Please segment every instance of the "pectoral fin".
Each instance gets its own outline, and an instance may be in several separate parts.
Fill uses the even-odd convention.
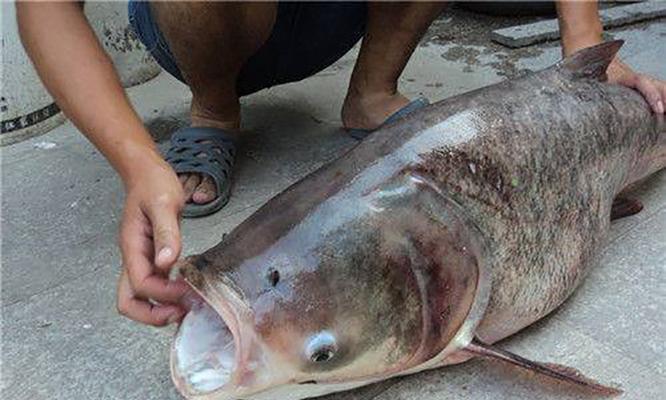
[[[603,385],[592,379],[585,376],[579,371],[574,368],[556,364],[536,362],[527,359],[502,349],[483,343],[475,338],[464,350],[471,354],[489,359],[511,364],[540,375],[544,375],[562,382],[578,387],[596,394],[608,397],[618,395],[623,392],[619,389]]]
[[[611,208],[611,221],[621,218],[634,215],[640,212],[643,208],[642,203],[638,200],[630,198],[622,197],[618,197],[614,199]]]

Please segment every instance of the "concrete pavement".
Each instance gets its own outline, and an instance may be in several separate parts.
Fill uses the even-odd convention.
[[[114,296],[119,264],[116,233],[123,202],[122,186],[101,155],[68,122],[49,133],[2,149],[2,157],[2,398],[15,400],[64,399],[179,399],[169,379],[167,357],[172,329],[154,329],[129,322],[116,314]],[[666,311],[666,175],[663,171],[640,188],[639,196],[646,206],[642,213],[613,224],[611,241],[600,257],[600,263],[573,297],[551,316],[502,343],[506,348],[532,358],[574,366],[606,383],[613,383],[626,390],[623,399],[658,399],[666,392]],[[184,254],[206,250],[271,196],[356,144],[339,129],[339,112],[356,49],[334,65],[306,81],[273,88],[243,99],[244,137],[238,163],[233,197],[227,207],[209,218],[183,221]],[[445,14],[416,52],[401,80],[402,91],[410,97],[422,94],[434,101],[486,85],[528,70],[545,67],[560,56],[555,43],[511,51],[490,43],[487,33],[498,24],[496,18],[463,39],[451,27],[470,16],[463,13],[454,17]],[[331,400],[501,399],[576,398],[576,394],[568,393],[534,382],[524,375],[484,361],[472,362],[386,382],[327,398]],[[165,138],[175,127],[186,124],[188,89],[163,73],[156,79],[129,90],[130,97],[158,140]],[[662,20],[610,32],[613,37],[628,39],[621,53],[630,64],[666,79],[663,56],[666,52],[666,21]]]

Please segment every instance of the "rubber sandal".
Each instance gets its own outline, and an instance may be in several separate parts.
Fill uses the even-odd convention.
[[[427,98],[421,97],[416,98],[418,99],[413,100],[408,104],[402,108],[397,111],[386,119],[378,128],[370,130],[362,129],[348,129],[348,132],[351,137],[358,140],[362,140],[363,139],[373,132],[392,123],[397,121],[411,113],[430,104]]]
[[[229,200],[230,194],[232,171],[236,150],[236,142],[232,135],[222,129],[198,127],[190,127],[177,130],[171,137],[171,145],[166,155],[165,159],[172,167],[176,173],[196,173],[205,174],[211,177],[215,184],[217,197],[207,204],[187,203],[182,212],[183,217],[200,217],[210,215],[225,206]]]

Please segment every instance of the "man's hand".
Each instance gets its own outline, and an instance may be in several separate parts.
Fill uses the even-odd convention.
[[[557,4],[563,56],[566,57],[582,49],[596,45],[602,42],[602,36],[603,28],[598,13],[598,4],[594,1],[565,1],[559,0]],[[616,57],[607,70],[609,82],[619,84],[636,90],[641,93],[650,105],[654,112],[663,115],[666,102],[666,82],[646,75],[635,72]]]
[[[660,114],[665,113],[666,95],[666,82],[647,75],[635,72],[628,66],[616,58],[610,65],[607,72],[609,82],[618,84],[632,88],[640,92],[648,102],[655,113]]]
[[[172,281],[168,279],[169,270],[178,258],[181,248],[179,225],[179,214],[184,202],[182,187],[175,173],[166,163],[162,162],[149,167],[142,167],[142,171],[134,175],[132,181],[127,183],[127,196],[120,231],[120,244],[122,255],[123,268],[118,285],[117,302],[118,311],[128,318],[151,325],[162,326],[180,320],[186,311],[177,303],[188,290],[187,285],[182,280]]]

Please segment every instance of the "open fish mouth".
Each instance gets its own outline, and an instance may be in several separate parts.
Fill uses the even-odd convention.
[[[204,398],[211,393],[235,387],[235,376],[238,369],[240,357],[239,346],[238,323],[231,312],[223,312],[219,313],[209,304],[200,300],[192,303],[191,308],[180,325],[172,346],[171,371],[178,390],[187,397],[200,397]]]

